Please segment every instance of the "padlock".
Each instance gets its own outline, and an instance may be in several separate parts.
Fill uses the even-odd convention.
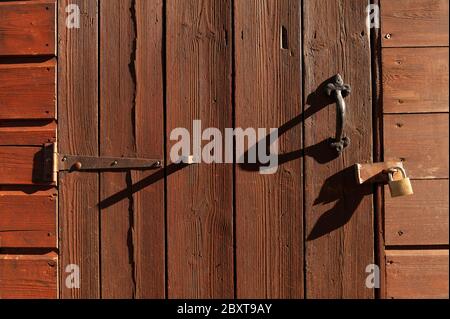
[[[388,170],[389,182],[388,182],[391,195],[391,197],[397,197],[401,196],[412,195],[413,191],[410,179],[407,177],[405,169],[401,167],[394,167]],[[402,175],[402,179],[398,180],[394,180],[393,177],[393,173],[397,171],[400,171]]]

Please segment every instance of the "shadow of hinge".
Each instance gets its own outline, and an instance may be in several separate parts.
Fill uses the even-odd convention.
[[[136,158],[117,157],[97,156],[89,156],[65,154],[58,153],[56,142],[44,146],[45,182],[53,183],[57,183],[57,173],[63,171],[72,172],[113,171],[140,170],[149,170],[161,168],[163,167],[163,161],[160,159]]]

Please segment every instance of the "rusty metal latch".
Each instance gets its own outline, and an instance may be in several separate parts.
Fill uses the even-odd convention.
[[[158,159],[136,158],[114,157],[103,157],[62,154],[58,154],[56,143],[52,143],[44,146],[44,158],[45,172],[52,172],[45,175],[47,180],[46,182],[57,182],[57,173],[61,171],[75,172],[104,171],[137,170],[148,170],[162,168],[162,160]]]

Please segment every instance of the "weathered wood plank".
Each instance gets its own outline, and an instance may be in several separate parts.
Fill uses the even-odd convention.
[[[266,135],[270,128],[280,128],[279,152],[287,159],[278,169],[275,174],[261,175],[259,170],[251,169],[251,165],[237,165],[236,172],[236,252],[237,298],[303,298],[303,222],[302,157],[294,155],[301,152],[302,144],[302,124],[300,119],[302,107],[301,66],[301,9],[299,1],[257,1],[237,0],[235,4],[236,76],[236,127],[249,128],[267,128]],[[248,150],[257,146],[249,145]]]
[[[56,110],[56,59],[51,59],[43,62],[29,63],[21,63],[5,64],[0,61],[0,120],[11,119],[51,119],[55,118]]]
[[[387,298],[398,299],[416,299],[443,298],[448,299],[449,295],[449,255],[448,250],[406,250],[396,251],[386,250],[387,292]]]
[[[304,114],[305,124],[305,158],[306,246],[306,293],[308,298],[374,298],[374,291],[365,287],[366,274],[365,270],[366,266],[374,263],[374,242],[371,185],[355,186],[354,170],[352,166],[356,163],[365,163],[372,162],[372,122],[370,52],[368,32],[365,25],[366,7],[361,1],[343,0],[345,1],[309,0],[303,2],[304,22],[304,76],[306,103]],[[346,134],[351,140],[349,147],[338,157],[329,144],[329,138],[335,136],[336,115],[334,101],[324,96],[322,83],[337,73],[342,75],[345,82],[351,85],[354,90],[346,100],[347,105]]]
[[[100,112],[101,121],[100,126],[100,156],[124,156],[131,157],[136,153],[135,134],[135,80],[134,50],[136,31],[132,18],[133,2],[129,0],[113,0],[100,2],[101,19],[100,23],[100,66],[100,93],[101,97]],[[133,205],[131,186],[132,181],[130,173],[101,173],[101,200],[124,190],[128,191],[127,196],[112,206],[101,209],[101,238],[102,248],[101,252],[102,298],[133,298],[136,292],[135,273],[135,227],[136,217]]]
[[[0,2],[0,56],[29,55],[55,55],[55,14],[56,9],[55,0],[49,0],[47,1],[14,1]]]
[[[136,103],[135,107],[136,151],[136,157],[164,159],[164,128],[163,59],[162,55],[163,37],[162,27],[163,23],[163,0],[150,1],[144,0],[137,0],[135,9],[136,13],[136,26],[137,36],[135,69],[136,67]],[[133,200],[136,219],[135,224],[135,262],[136,298],[164,298],[166,293],[165,280],[165,218],[164,195],[164,179],[161,174],[163,170],[156,172],[152,171],[148,173],[135,172],[132,177],[133,182],[154,179],[155,173],[162,176],[138,192],[134,194]]]
[[[419,179],[430,178],[448,178],[449,150],[449,128],[448,124],[449,118],[448,114],[415,114],[399,115],[384,115],[384,144],[385,160],[399,160],[403,161],[408,174],[413,178]]]
[[[167,176],[168,296],[172,298],[230,298],[234,297],[233,270],[233,186],[231,165],[217,164],[202,164],[183,168]],[[232,63],[232,54],[231,1],[227,0],[198,1],[168,0],[167,7],[167,137],[173,129],[180,127],[193,132],[193,120],[201,120],[203,128],[214,127],[220,129],[223,134],[225,127],[232,127],[231,85]],[[168,153],[175,142],[168,140]]]
[[[381,22],[383,38],[382,43],[383,47],[407,47],[430,46],[449,46],[449,0],[401,0],[403,1],[381,0]]]
[[[60,111],[58,132],[59,140],[59,151],[65,153],[92,156],[98,156],[98,116],[97,112],[98,104],[98,80],[97,76],[98,66],[98,19],[97,14],[98,6],[97,1],[89,0],[60,0],[58,9],[59,25],[59,55],[58,66],[59,70],[58,101]],[[99,261],[99,217],[98,213],[99,179],[97,173],[72,174],[60,173],[59,219],[60,247],[60,298],[100,298]],[[81,29],[66,29],[66,8],[67,4],[78,4],[84,13],[81,17]],[[79,265],[81,284],[80,289],[68,289],[65,284],[66,276],[66,267],[71,264]]]
[[[136,152],[134,119],[135,121],[135,66],[134,49],[136,33],[134,22],[132,18],[133,0],[112,0],[100,2],[100,97],[100,156],[121,156],[132,157]],[[124,190],[129,191],[126,196],[113,205],[101,209],[101,283],[102,298],[134,298],[136,288],[134,279],[135,273],[135,221],[136,217],[131,196],[131,176],[127,173],[100,173],[101,184],[100,197],[102,201],[109,196]]]
[[[56,210],[57,204],[56,197],[57,193],[55,189],[43,190],[36,189],[32,190],[27,189],[23,191],[4,191],[0,190],[0,248],[57,248],[56,235],[56,223],[57,217]]]
[[[9,185],[17,184],[26,185],[34,184],[41,185],[46,185],[44,174],[45,174],[44,169],[43,147],[22,147],[0,146],[0,184]]]
[[[387,48],[382,51],[383,63],[383,111],[386,113],[408,113],[431,112],[449,112],[449,64],[448,60],[449,52],[448,48]]]
[[[0,255],[0,299],[52,299],[57,298],[58,294],[57,289],[57,256],[54,252],[44,255],[35,255],[31,256],[17,255]]]
[[[162,1],[130,1],[116,0],[101,3],[101,99],[101,156],[121,156],[157,158],[163,159],[164,147],[162,48]],[[154,172],[144,173],[135,172],[131,173],[101,173],[101,198],[104,202],[101,212],[102,272],[102,298],[161,298],[165,297],[164,180],[162,176],[136,192],[132,185],[141,181],[151,180]],[[124,191],[128,194],[110,206],[107,198]]]
[[[52,121],[52,122],[33,121],[17,122],[15,121],[11,122],[9,121],[4,123],[0,123],[0,146],[15,146],[19,145],[30,146],[36,146],[56,142],[56,122]]]
[[[449,180],[413,180],[412,184],[414,191],[414,195],[403,197],[391,198],[387,186],[385,193],[385,235],[386,245],[441,245],[449,243]]]

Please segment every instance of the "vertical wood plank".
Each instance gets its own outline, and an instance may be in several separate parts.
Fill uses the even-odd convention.
[[[100,2],[100,152],[101,156],[133,157],[136,151],[134,124],[135,100],[135,78],[131,71],[134,61],[134,41],[136,34],[132,19],[132,0],[109,0]],[[111,206],[101,209],[101,260],[102,298],[133,298],[135,294],[134,253],[134,214],[132,196],[130,191],[127,196]],[[102,200],[118,192],[131,190],[131,174],[122,172],[109,172],[100,174],[101,187],[100,191]]]
[[[59,117],[59,152],[64,153],[92,156],[98,155],[98,94],[97,90],[98,52],[97,38],[98,34],[97,1],[87,0],[60,0],[58,10],[59,28],[58,91]],[[60,176],[59,220],[60,276],[60,298],[100,298],[99,273],[99,218],[97,210],[99,182],[97,173],[68,174],[63,172]],[[77,4],[82,12],[80,29],[66,29],[66,7],[70,4]],[[65,272],[66,267],[71,264],[79,265],[81,284],[80,289],[68,289],[65,283],[66,279],[69,274]]]
[[[353,171],[347,168],[356,163],[372,162],[371,93],[371,69],[369,39],[365,24],[367,1],[351,0],[334,1],[320,0],[308,0],[303,2],[304,22],[304,76],[306,105],[305,128],[305,149],[316,150],[306,155],[305,165],[306,237],[306,286],[307,298],[374,298],[374,291],[365,287],[366,266],[374,263],[374,241],[371,186],[355,186]],[[324,97],[322,83],[337,73],[342,75],[345,82],[352,86],[353,92],[346,100],[347,104],[346,134],[352,140],[350,145],[339,158],[329,146],[329,138],[335,136],[336,117],[334,101]]]
[[[231,165],[215,164],[203,164],[187,167],[167,176],[168,266],[168,296],[172,298],[232,298],[234,294],[233,277],[233,244],[232,169]],[[203,128],[214,127],[224,132],[224,128],[232,126],[231,86],[232,58],[231,21],[231,1],[215,0],[210,1],[184,0],[168,0],[167,5],[167,134],[168,138],[172,129],[180,127],[185,128],[192,132],[193,120],[201,120]],[[169,150],[175,141],[168,142]]]
[[[137,157],[164,159],[164,121],[162,44],[163,0],[136,0],[135,10],[136,14],[137,45],[136,52],[136,97],[135,116]],[[134,172],[132,182],[152,181],[145,188],[134,194],[134,207],[136,218],[136,252],[135,259],[136,293],[136,298],[165,298],[165,230],[164,179],[160,172]]]
[[[100,150],[102,156],[163,158],[164,133],[163,122],[162,29],[162,1],[124,0],[113,0],[101,2],[101,38],[100,61],[101,97]],[[127,172],[123,173],[101,173],[101,248],[102,298],[161,298],[165,297],[164,238],[164,180],[163,175],[151,182],[159,173],[151,172]],[[108,203],[108,198],[124,191],[125,196],[115,203]],[[133,189],[133,184],[147,182],[149,184],[140,190]]]
[[[280,128],[279,152],[281,161],[286,161],[278,169],[275,174],[265,175],[244,165],[237,165],[236,172],[236,252],[237,298],[303,298],[303,233],[302,134],[301,111],[302,107],[301,62],[301,9],[299,1],[260,1],[236,0],[235,5],[236,77],[236,127],[249,128]],[[248,144],[248,148],[257,146]]]

